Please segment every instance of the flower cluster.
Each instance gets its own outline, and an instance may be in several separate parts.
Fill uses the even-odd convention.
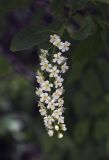
[[[62,74],[66,72],[68,70],[67,61],[66,63],[67,58],[61,53],[69,50],[70,43],[66,41],[67,42],[62,42],[59,36],[55,34],[54,35],[50,35],[50,42],[54,47],[54,51],[51,58],[51,54],[48,54],[48,51],[46,50],[41,49],[40,60],[40,62],[41,70],[37,72],[36,78],[39,85],[38,89],[37,87],[36,90],[36,94],[38,98],[38,102],[39,110],[40,113],[43,117],[45,126],[47,130],[49,136],[53,136],[54,132],[56,131],[58,134],[58,138],[62,138],[63,136],[62,132],[67,130],[66,126],[64,123],[64,119],[63,115],[64,109],[63,105],[64,105],[63,95],[64,91],[63,86],[64,79],[62,78]]]

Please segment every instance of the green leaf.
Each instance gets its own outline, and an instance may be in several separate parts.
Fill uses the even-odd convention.
[[[96,73],[97,72],[94,72],[91,68],[84,76],[82,80],[82,87],[85,92],[89,95],[93,97],[97,97],[102,95],[102,88],[98,77]]]
[[[79,44],[77,49],[75,51],[73,55],[73,58],[74,62],[87,62],[96,56],[97,56],[98,52],[99,54],[103,48],[102,40],[101,37],[100,32],[97,32],[95,35],[91,36],[83,41]]]
[[[45,28],[45,29],[40,27],[38,28],[35,26],[32,26],[28,27],[22,30],[16,34],[12,41],[11,46],[11,51],[18,51],[26,49],[28,49],[43,42],[48,38],[50,31]]]
[[[69,74],[67,80],[66,84],[68,85],[75,82],[81,75],[84,67],[85,65],[85,63],[77,63],[79,62],[73,64]]]
[[[60,29],[60,26],[62,26],[62,22],[57,21],[56,25],[54,25],[54,23],[47,27],[39,26],[35,26],[37,25],[27,27],[22,30],[16,34],[12,41],[11,46],[11,51],[18,51],[28,49],[34,46],[38,45],[42,43],[44,43],[48,40],[49,40],[50,33],[54,33]]]
[[[96,30],[96,25],[92,18],[93,17],[88,17],[90,16],[86,17],[85,18],[81,28],[77,31],[73,33],[71,34],[73,35],[70,34],[71,37],[76,40],[83,40],[94,34],[95,34]]]
[[[81,10],[85,8],[89,5],[90,0],[77,0],[79,1],[72,2],[72,11],[74,12],[78,10]]]
[[[97,2],[108,4],[109,4],[109,0],[94,0]]]
[[[63,0],[52,0],[51,6],[51,10],[53,14],[58,16],[62,15],[62,14],[64,10],[64,5],[65,5]]]

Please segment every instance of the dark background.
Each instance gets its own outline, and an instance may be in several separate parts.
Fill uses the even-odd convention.
[[[0,78],[0,160],[109,160],[109,44],[108,20],[109,18],[109,4],[108,0],[103,3],[99,2],[99,0],[95,1],[85,0],[50,1],[42,0],[30,1],[21,0],[23,1],[12,0],[12,2],[8,0],[0,0]],[[65,119],[68,129],[61,140],[54,136],[55,137],[49,138],[44,127],[42,118],[39,113],[37,105],[37,101],[35,95],[35,89],[37,85],[35,75],[39,62],[38,56],[40,47],[41,48],[47,49],[48,45],[47,43],[36,45],[33,46],[24,50],[16,49],[12,50],[11,43],[13,38],[20,30],[32,25],[40,25],[45,28],[53,23],[58,24],[57,20],[62,22],[67,21],[67,26],[62,38],[71,42],[71,47],[69,52],[67,55],[69,60],[68,61],[70,68],[65,77],[65,89],[66,91],[64,96],[65,100]]]

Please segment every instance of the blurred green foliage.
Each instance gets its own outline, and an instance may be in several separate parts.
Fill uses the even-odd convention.
[[[17,73],[14,69],[14,65],[7,57],[0,53],[0,115],[1,113],[0,122],[0,148],[2,148],[2,142],[6,143],[7,146],[3,155],[7,157],[2,159],[2,150],[0,153],[0,160],[23,160],[22,155],[35,147],[35,159],[50,160],[102,160],[109,160],[109,79],[109,4],[109,0],[70,0],[66,1],[62,0],[58,1],[53,0],[49,0],[47,7],[53,19],[53,22],[46,26],[42,23],[46,12],[46,7],[37,7],[37,11],[32,18],[31,25],[25,27],[13,37],[11,45],[10,44],[11,51],[18,51],[11,54],[21,54],[24,49],[28,50],[34,47],[44,46],[48,47],[48,38],[51,33],[57,33],[61,35],[63,33],[62,38],[71,42],[71,48],[68,54],[69,65],[70,67],[69,71],[65,77],[65,109],[66,107],[65,116],[68,130],[62,140],[57,139],[57,137],[49,138],[44,128],[42,120],[38,112],[37,101],[35,95],[36,80],[34,86],[34,77],[29,78],[25,75]],[[6,13],[14,12],[16,8],[23,8],[25,12],[25,7],[31,7],[32,1],[5,0],[0,2],[0,11],[1,9],[0,18],[1,21],[0,26],[0,38],[2,38],[6,25]],[[32,147],[28,148],[27,143],[31,143]],[[25,159],[29,160],[32,159],[32,154],[31,157]],[[30,70],[36,70],[36,68],[30,68]]]

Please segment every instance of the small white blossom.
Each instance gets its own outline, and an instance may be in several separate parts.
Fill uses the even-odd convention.
[[[59,119],[60,115],[61,116],[63,112],[64,111],[60,108],[56,110],[55,109],[52,115],[54,118]]]
[[[54,34],[55,35],[50,35],[50,43],[51,43],[55,46],[57,46],[59,42],[60,43],[61,42],[60,37],[58,35]]]
[[[36,93],[36,95],[40,96],[43,92],[42,88],[35,88],[37,89],[35,93]]]
[[[52,124],[54,121],[53,117],[51,116],[45,116],[44,119],[45,126],[50,129],[52,129],[53,128]]]
[[[58,76],[55,81],[54,84],[55,84],[55,88],[57,88],[62,86],[62,82],[65,80],[59,76]]]
[[[48,54],[48,50],[41,49],[41,53],[45,56]]]
[[[48,130],[48,134],[51,138],[53,136],[54,132],[53,130]]]
[[[57,68],[57,66],[54,66],[50,71],[50,77],[58,77],[59,72],[60,72]]]
[[[42,84],[41,82],[41,86],[42,90],[47,91],[51,91],[51,87],[53,87],[53,84],[49,83],[48,79],[46,82],[45,80]]]
[[[60,97],[63,93],[64,92],[63,87],[57,89],[56,90],[52,95],[53,99],[56,100],[59,98],[60,98]]]
[[[66,131],[67,129],[65,124],[61,124],[62,131]]]
[[[59,130],[59,126],[57,125],[55,125],[55,130],[58,131]]]
[[[61,133],[59,133],[58,136],[59,139],[63,138],[63,134]]]
[[[66,61],[61,67],[61,72],[63,73],[67,72],[65,71],[69,69],[69,67],[67,65]]]
[[[49,93],[43,93],[40,95],[41,99],[40,97],[40,102],[45,102],[47,105],[51,99],[49,95],[47,94]]]
[[[62,107],[64,103],[64,102],[63,98],[59,98],[58,101],[59,108],[60,107]]]
[[[40,108],[42,109],[39,109],[40,114],[43,116],[45,116],[47,113],[45,109],[44,108]]]
[[[52,100],[48,103],[47,108],[48,109],[54,110],[57,105],[58,107],[58,103],[55,102],[54,99]]]
[[[64,123],[64,117],[62,116],[61,115],[58,119],[58,124],[63,123]]]
[[[56,63],[57,62],[59,64],[63,63],[66,59],[67,58],[63,57],[61,52],[56,53],[58,54],[54,54],[53,62]]]
[[[70,43],[67,41],[65,42],[61,42],[59,48],[62,52],[65,52],[69,50]]]
[[[44,80],[44,78],[41,72],[38,71],[36,77],[37,81],[39,84],[43,82]]]
[[[49,62],[46,57],[43,56],[45,55],[41,55],[40,57],[41,61],[40,63],[41,69],[42,71],[46,70],[48,73],[49,71],[50,70],[52,66]]]
[[[52,67],[52,65],[47,62],[49,61],[42,61],[44,62],[40,63],[42,72],[44,70],[46,70],[48,73]]]

